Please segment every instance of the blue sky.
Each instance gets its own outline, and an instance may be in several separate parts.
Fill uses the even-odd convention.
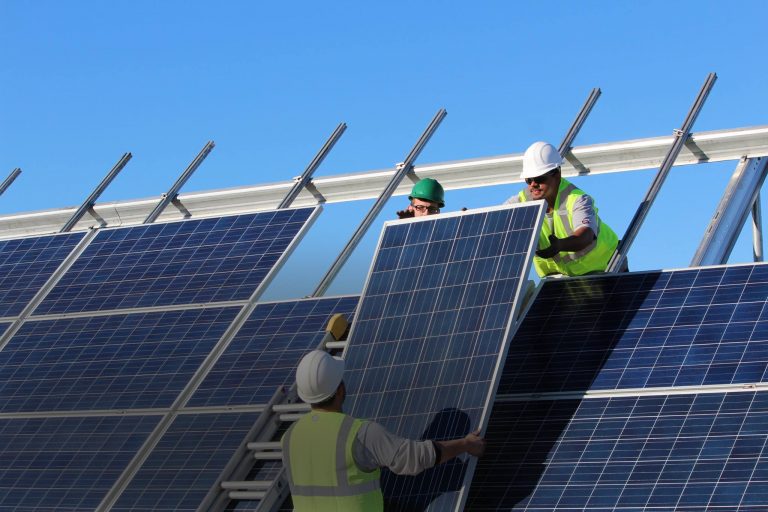
[[[560,141],[593,86],[604,92],[576,141],[576,145],[667,135],[681,124],[708,72],[715,71],[719,78],[695,126],[700,131],[768,124],[767,75],[764,38],[758,24],[768,16],[768,2],[597,2],[221,2],[69,2],[4,0],[0,5],[0,179],[19,166],[25,172],[0,199],[0,214],[78,205],[126,150],[135,156],[100,201],[153,197],[165,191],[209,139],[218,145],[183,190],[187,192],[279,181],[298,175],[340,121],[350,126],[317,175],[386,168],[400,162],[438,109],[444,106],[449,114],[418,161],[424,163],[521,152],[534,140]],[[736,163],[730,162],[674,169],[629,256],[633,270],[687,266]],[[291,263],[294,269],[281,284],[288,295],[309,293],[366,212],[370,201],[329,206]],[[603,219],[622,234],[653,177],[652,171],[582,178],[577,183],[596,198]],[[383,220],[403,201],[396,198],[330,292],[359,292]],[[519,187],[448,193],[448,209],[496,205]],[[743,236],[731,261],[750,261],[749,240]]]

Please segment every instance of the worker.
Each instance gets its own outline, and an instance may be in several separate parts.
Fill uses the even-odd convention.
[[[297,369],[296,380],[298,395],[305,402],[311,405],[311,411],[290,427],[282,439],[283,464],[286,469],[295,511],[368,511],[383,510],[383,498],[379,480],[381,467],[386,467],[396,474],[414,475],[463,453],[480,456],[485,448],[485,442],[477,432],[468,433],[465,437],[446,441],[413,441],[396,436],[377,423],[352,418],[341,411],[347,390],[343,381],[344,361],[318,349],[304,356]]]
[[[396,212],[399,219],[426,216],[440,213],[440,208],[444,207],[444,190],[437,180],[430,178],[425,178],[416,183],[413,187],[409,196],[410,204],[403,210]]]
[[[534,266],[539,276],[558,275],[574,276],[605,271],[609,261],[618,246],[618,238],[614,231],[600,219],[592,198],[560,175],[563,158],[555,147],[545,142],[535,142],[526,151],[523,158],[523,170],[521,176],[528,186],[517,195],[508,199],[506,204],[546,199],[546,217],[543,222],[534,259]]]

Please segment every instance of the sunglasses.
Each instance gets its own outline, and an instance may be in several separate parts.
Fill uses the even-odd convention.
[[[419,205],[411,205],[414,209],[420,212],[427,212],[430,214],[435,214],[440,212],[440,208],[435,206]]]
[[[560,169],[556,168],[540,176],[535,177],[531,178],[525,178],[525,183],[529,185],[533,183],[540,184],[544,183]]]

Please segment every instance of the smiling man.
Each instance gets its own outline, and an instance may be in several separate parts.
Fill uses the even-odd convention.
[[[536,271],[540,277],[559,274],[572,276],[604,271],[618,244],[618,238],[614,231],[602,221],[597,214],[598,210],[591,197],[561,176],[562,157],[554,146],[545,142],[535,142],[526,151],[523,158],[523,171],[521,175],[528,186],[517,195],[507,199],[506,204],[538,200],[547,200],[547,212],[544,220],[534,261]]]

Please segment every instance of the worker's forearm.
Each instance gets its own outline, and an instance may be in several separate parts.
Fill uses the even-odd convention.
[[[559,248],[561,252],[577,252],[584,249],[594,241],[595,235],[592,230],[588,228],[584,228],[581,232],[559,240]]]
[[[463,438],[445,441],[436,441],[436,443],[440,449],[440,457],[438,461],[439,465],[467,451],[467,440]]]

